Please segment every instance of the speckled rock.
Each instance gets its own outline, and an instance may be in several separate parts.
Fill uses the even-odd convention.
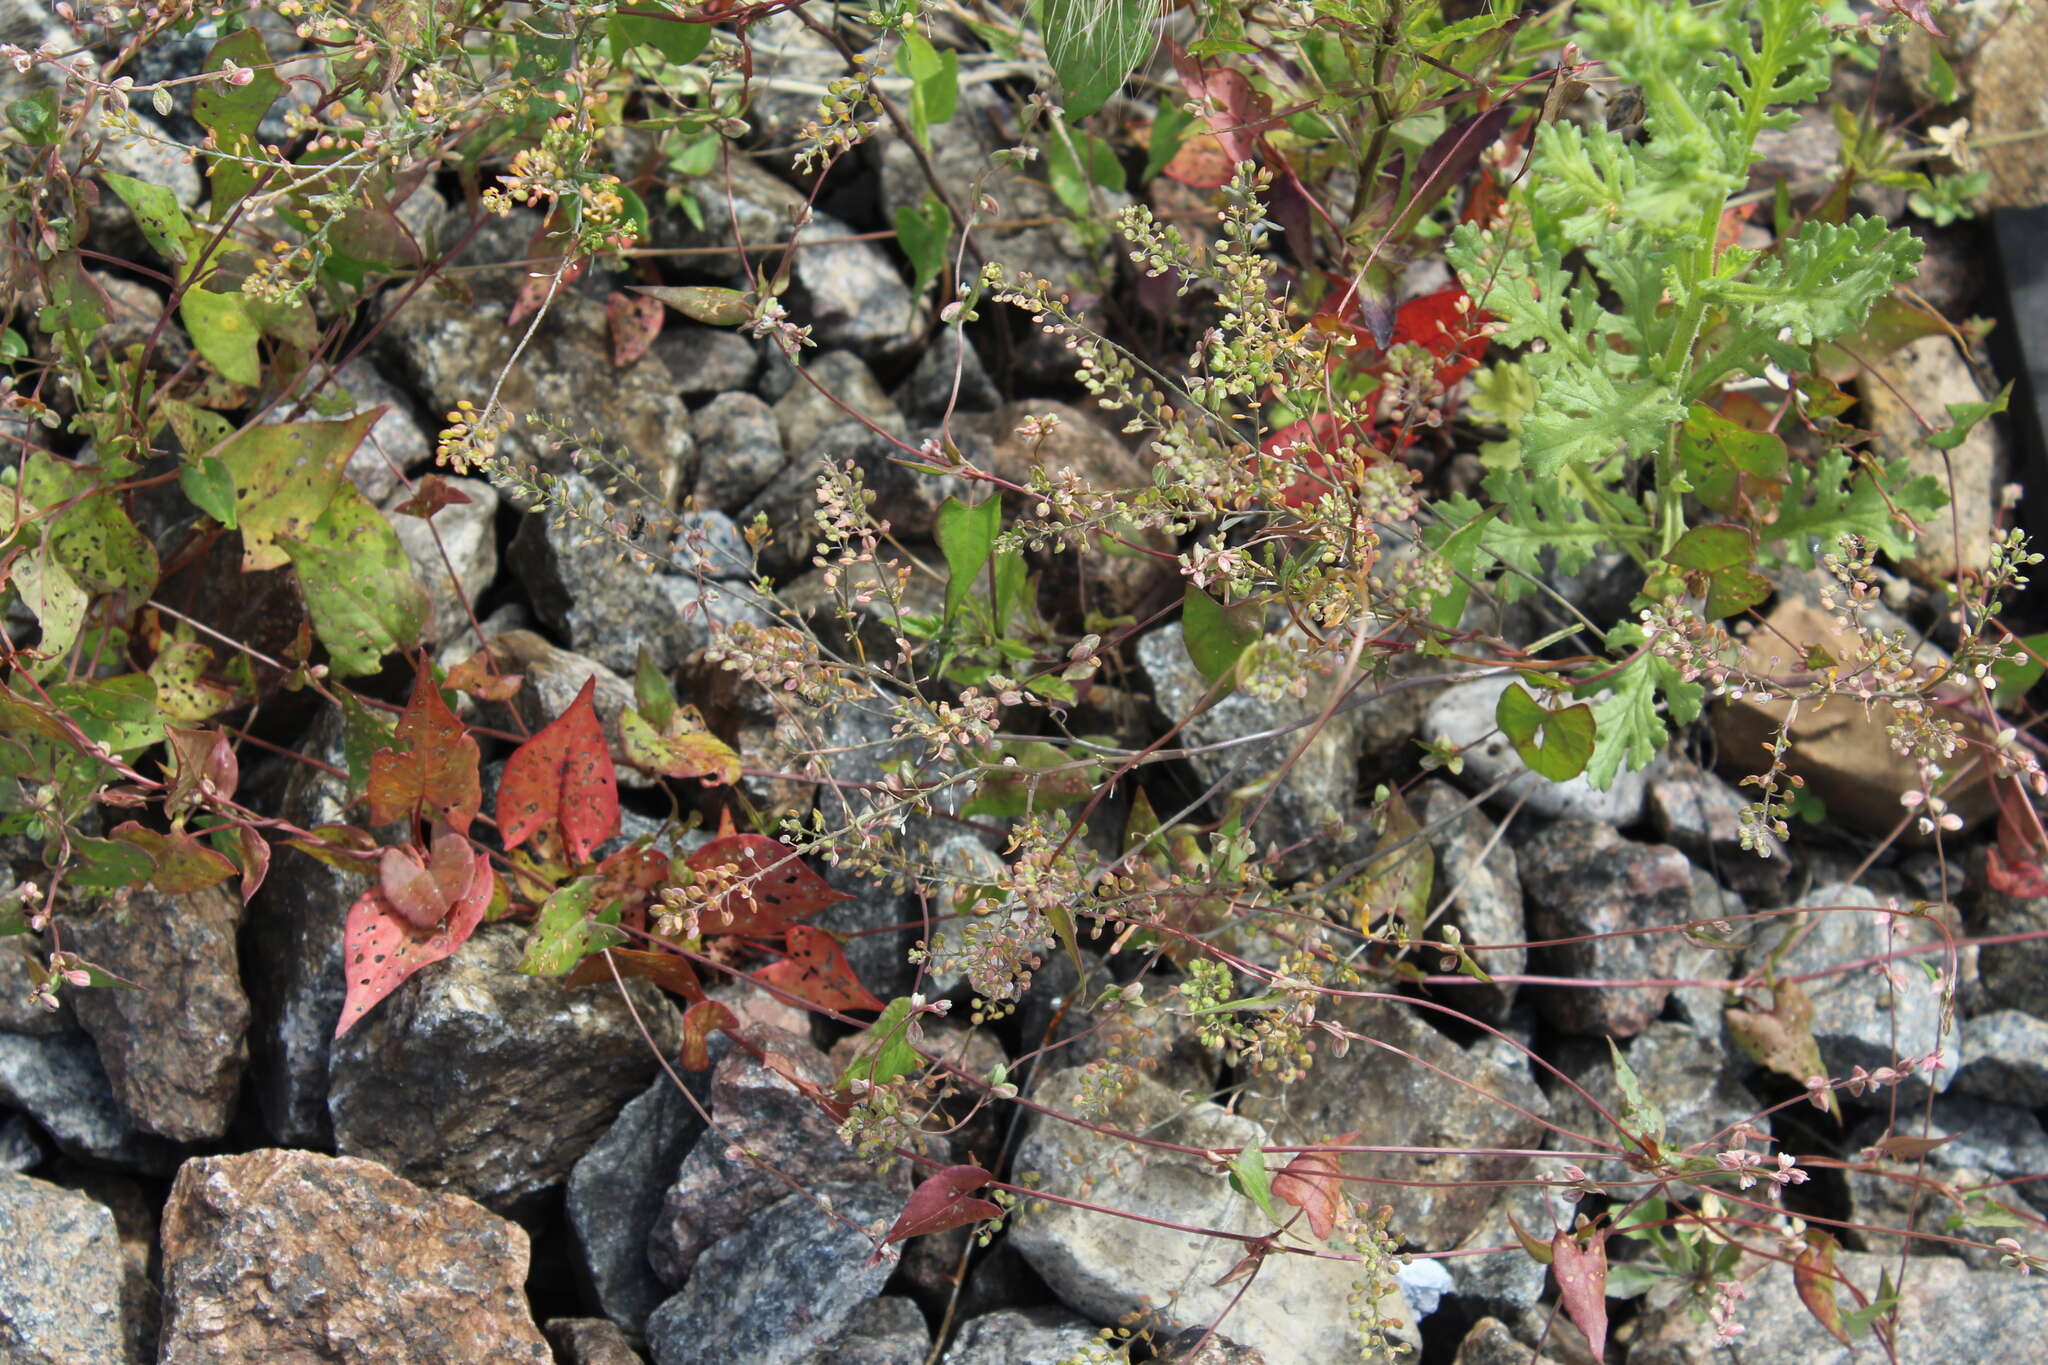
[[[400,1359],[415,1365],[547,1365],[551,1354],[529,1315],[522,1289],[530,1258],[526,1232],[460,1196],[425,1192],[375,1163],[295,1151],[261,1150],[234,1156],[195,1159],[181,1168],[166,1208],[163,1236],[166,1312],[160,1365],[237,1365],[300,1359],[376,1365]]]
[[[772,481],[788,458],[773,408],[749,392],[723,392],[691,416],[701,457],[694,493],[698,506],[736,513]]]
[[[147,1337],[153,1290],[125,1259],[112,1212],[85,1195],[23,1175],[0,1171],[0,1224],[7,1232],[0,1240],[0,1357],[14,1365],[141,1365],[156,1358]]]
[[[480,479],[448,478],[447,484],[470,500],[437,509],[430,521],[395,511],[412,496],[401,488],[389,496],[385,510],[420,584],[426,589],[431,606],[430,639],[450,642],[471,630],[471,610],[496,578],[499,565],[495,521],[501,498],[493,486]]]
[[[0,1102],[31,1115],[65,1153],[125,1168],[166,1173],[176,1165],[175,1150],[169,1143],[141,1132],[116,1099],[98,1051],[89,1036],[75,1026],[68,1032],[38,1035],[0,1032]]]
[[[1682,853],[1670,847],[1632,843],[1605,823],[1569,819],[1536,830],[1518,850],[1532,941],[1612,935],[1531,951],[1531,972],[1586,981],[1669,979],[1681,936],[1674,932],[1627,933],[1640,930],[1667,930],[1690,920],[1693,908],[1692,868]],[[1552,1024],[1569,1033],[1624,1038],[1641,1032],[1660,1011],[1671,990],[1665,985],[1618,987],[1547,987],[1533,994]]]
[[[606,1133],[579,1158],[570,1174],[565,1193],[565,1205],[579,1270],[588,1296],[606,1317],[636,1333],[643,1333],[647,1317],[671,1292],[656,1278],[647,1254],[648,1237],[658,1215],[662,1195],[704,1127],[695,1109],[666,1074],[659,1074],[646,1092],[625,1105]],[[709,1099],[705,1074],[685,1072],[684,1079],[699,1086],[701,1103]]]
[[[772,407],[785,450],[799,453],[811,447],[821,433],[858,417],[867,419],[898,438],[908,431],[902,415],[865,362],[847,351],[828,351],[804,361],[804,372],[810,379],[799,376]]]
[[[1958,1094],[2034,1108],[2048,1107],[2048,1022],[2019,1010],[1999,1010],[1969,1018],[1964,1024],[1961,1050],[1964,1060],[1952,1083]]]
[[[640,1356],[633,1349],[623,1330],[615,1323],[602,1319],[561,1318],[549,1321],[544,1328],[544,1334],[553,1350],[556,1365],[642,1365]]]
[[[962,1324],[942,1360],[942,1365],[1039,1365],[1043,1362],[1062,1360],[1102,1341],[1096,1325],[1053,1306],[1027,1309],[1005,1309],[972,1318]]]
[[[1443,781],[1431,781],[1422,788],[1419,802],[1410,802],[1436,856],[1437,873],[1432,890],[1432,904],[1448,901],[1444,922],[1457,927],[1467,945],[1507,945],[1474,954],[1474,960],[1495,977],[1522,974],[1527,962],[1523,899],[1517,856],[1508,837],[1458,789]],[[1512,983],[1474,983],[1445,990],[1445,1001],[1493,1022],[1504,1018],[1518,990]]]

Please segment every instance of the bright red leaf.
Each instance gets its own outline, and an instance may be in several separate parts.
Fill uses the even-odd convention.
[[[763,835],[728,834],[714,839],[688,855],[687,865],[696,872],[724,868],[745,887],[727,894],[718,910],[704,914],[701,929],[708,934],[726,933],[775,938],[792,925],[849,896],[836,890],[800,860],[793,849]]]
[[[478,744],[444,702],[423,658],[415,678],[413,693],[396,726],[393,745],[372,755],[368,792],[372,824],[381,825],[427,813],[465,836],[481,804]]]
[[[852,970],[837,939],[829,932],[799,923],[788,928],[784,958],[751,974],[756,981],[827,1011],[882,1010],[886,1005],[864,987]]]
[[[1319,1152],[1301,1152],[1270,1182],[1272,1197],[1303,1210],[1317,1239],[1327,1238],[1342,1215],[1345,1205],[1341,1172],[1334,1156]]]
[[[344,943],[346,990],[342,1012],[334,1037],[340,1038],[368,1011],[420,969],[450,956],[470,937],[481,922],[493,895],[494,879],[486,853],[473,850],[474,870],[468,891],[441,924],[432,929],[415,928],[399,915],[377,890],[366,891],[352,906],[345,922]]]
[[[709,1037],[712,1032],[722,1030],[731,1032],[739,1027],[737,1018],[727,1006],[717,1001],[700,1000],[685,1009],[679,1063],[685,1070],[700,1071],[710,1068]]]
[[[1597,1233],[1584,1245],[1569,1230],[1561,1229],[1551,1238],[1552,1268],[1567,1315],[1585,1336],[1594,1358],[1603,1359],[1608,1327],[1605,1290],[1608,1269],[1604,1232]]]
[[[502,779],[496,815],[506,850],[516,847],[547,823],[557,823],[569,855],[579,861],[587,861],[595,847],[620,831],[620,811],[614,765],[593,702],[595,681],[592,677],[564,713],[526,742],[509,759]]]
[[[991,1183],[995,1177],[976,1165],[957,1165],[943,1168],[920,1183],[913,1191],[884,1241],[895,1242],[1002,1217],[1002,1210],[992,1202],[971,1195]]]
[[[424,862],[412,847],[387,847],[380,857],[379,888],[387,904],[415,929],[428,930],[439,924],[469,892],[475,869],[473,851],[464,837],[444,829],[435,836],[429,857]]]
[[[442,508],[452,505],[468,504],[472,501],[469,496],[451,485],[440,474],[428,474],[419,481],[411,498],[394,509],[398,513],[428,520]]]

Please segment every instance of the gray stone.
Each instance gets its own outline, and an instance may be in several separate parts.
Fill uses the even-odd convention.
[[[1531,968],[1534,973],[1589,982],[1670,979],[1680,939],[1671,929],[1692,917],[1692,868],[1681,853],[1666,846],[1636,844],[1621,837],[1610,824],[1568,819],[1539,829],[1522,846],[1519,853],[1531,940],[1581,940],[1531,951]],[[1671,988],[1659,985],[1589,987],[1548,987],[1534,993],[1544,1014],[1564,1032],[1624,1038],[1641,1032],[1662,1009]]]
[[[1647,770],[1648,813],[1658,837],[1738,890],[1765,892],[1782,885],[1790,869],[1785,848],[1770,836],[1771,857],[1765,858],[1742,848],[1739,842],[1739,816],[1749,803],[1736,788],[1683,758],[1668,757]]]
[[[8,1232],[0,1241],[0,1357],[14,1365],[139,1365],[154,1358],[145,1336],[151,1288],[126,1262],[112,1212],[84,1195],[23,1175],[0,1171],[0,1223]]]
[[[31,1115],[65,1153],[126,1168],[165,1173],[175,1165],[175,1154],[169,1143],[142,1133],[117,1100],[95,1044],[81,1030],[58,1034],[34,1035],[0,1032],[0,1102]]]
[[[942,1360],[942,1365],[1035,1365],[1064,1360],[1089,1347],[1100,1345],[1103,1338],[1095,1325],[1054,1307],[1004,1309],[964,1321]]]
[[[788,458],[773,408],[751,393],[724,392],[693,414],[691,419],[701,459],[694,494],[698,506],[735,513],[771,483]]]
[[[1421,1259],[1403,1267],[1395,1277],[1412,1315],[1419,1320],[1435,1313],[1445,1295],[1456,1292],[1456,1283],[1441,1259]]]
[[[347,461],[345,477],[374,505],[382,506],[400,486],[399,470],[409,473],[427,464],[433,456],[434,442],[413,413],[410,399],[366,361],[358,359],[342,367],[335,381],[350,399],[344,417],[381,407],[385,409]],[[282,404],[272,413],[276,420],[309,420],[311,413],[296,413],[296,406]]]
[[[186,1143],[224,1136],[232,1118],[248,1053],[249,1005],[239,977],[236,935],[244,911],[238,896],[221,886],[174,897],[144,889],[132,893],[124,907],[102,907],[95,914],[66,918],[66,944],[96,965],[138,985],[139,989],[84,990],[73,996],[78,1019],[95,1041],[117,1102],[143,1131]]]
[[[358,1365],[401,1360],[417,1365],[547,1365],[551,1352],[532,1321],[522,1290],[530,1263],[525,1231],[459,1196],[424,1192],[376,1163],[297,1151],[263,1150],[189,1161],[181,1168],[166,1205],[162,1235],[166,1312],[160,1365],[256,1365],[260,1362],[319,1360]]]
[[[1349,1261],[1288,1255],[1269,1257],[1250,1285],[1216,1283],[1243,1257],[1242,1244],[1049,1201],[1018,1211],[1008,1237],[1065,1303],[1095,1320],[1113,1322],[1149,1307],[1169,1330],[1208,1324],[1228,1310],[1233,1339],[1264,1352],[1271,1365],[1321,1365],[1355,1355],[1357,1344],[1350,1303],[1358,1268]],[[1150,1079],[1138,1076],[1109,1110],[1089,1109],[1092,1119],[1189,1151],[1120,1145],[1055,1117],[1080,1108],[1088,1078],[1077,1068],[1048,1075],[1033,1097],[1049,1112],[1034,1118],[1014,1162],[1017,1173],[1037,1173],[1041,1190],[1172,1224],[1257,1236],[1272,1228],[1250,1201],[1236,1194],[1199,1153],[1269,1145],[1272,1138],[1259,1123],[1206,1102],[1193,1104]],[[1416,1345],[1414,1323],[1397,1287],[1370,1309],[1403,1325],[1393,1335]]]
[[[1728,1052],[1718,1030],[1705,1036],[1687,1024],[1658,1019],[1628,1042],[1622,1053],[1646,1101],[1660,1110],[1665,1120],[1661,1144],[1671,1150],[1699,1147],[1709,1152],[1727,1147],[1726,1132],[1736,1124],[1752,1119],[1762,1107],[1728,1068]],[[1570,1040],[1557,1064],[1616,1120],[1624,1120],[1624,1100],[1606,1041]],[[1630,1144],[1571,1087],[1559,1086],[1553,1095],[1558,1121],[1566,1129],[1605,1142]]]
[[[2016,1106],[1957,1096],[1937,1096],[1929,1109],[1901,1109],[1895,1131],[1909,1138],[1948,1138],[1926,1158],[1932,1171],[1986,1173],[1992,1180],[2017,1182],[2008,1190],[1990,1190],[1993,1199],[2019,1199],[2039,1211],[2048,1211],[2048,1190],[2037,1176],[2048,1169],[2048,1133],[2032,1112]],[[1886,1135],[1889,1115],[1881,1113],[1851,1131],[1847,1146],[1852,1157],[1870,1148]],[[1889,1106],[1889,1094],[1878,1094],[1873,1101],[1880,1107]],[[1909,1171],[1914,1164],[1905,1161],[1888,1169]]]
[[[1418,1018],[1410,1009],[1381,1002],[1342,1002],[1319,1013],[1356,1033],[1341,1055],[1325,1040],[1306,1075],[1282,1088],[1254,1081],[1237,1103],[1240,1114],[1263,1125],[1276,1142],[1303,1145],[1337,1140],[1341,1133],[1359,1133],[1361,1142],[1391,1147],[1525,1149],[1540,1147],[1551,1105],[1529,1075],[1526,1063],[1511,1063],[1480,1048],[1465,1049]],[[1430,1156],[1354,1154],[1342,1159],[1346,1171],[1375,1180],[1427,1182],[1412,1187],[1376,1186],[1371,1199],[1394,1207],[1394,1233],[1409,1244],[1435,1249],[1460,1242],[1483,1217],[1498,1182],[1519,1177],[1530,1159],[1517,1156]]]
[[[743,586],[662,571],[643,550],[630,554],[614,539],[594,532],[587,522],[552,510],[547,517],[527,517],[512,543],[513,570],[527,588],[540,619],[565,637],[571,649],[622,674],[631,675],[644,645],[664,672],[679,667],[711,642],[713,626],[741,621],[765,624],[768,618]],[[598,498],[598,490],[578,474],[561,479],[558,494],[585,508]]]
[[[656,1277],[647,1257],[648,1236],[656,1221],[662,1194],[704,1127],[697,1111],[664,1073],[649,1089],[624,1107],[605,1134],[578,1159],[567,1180],[565,1205],[579,1268],[592,1301],[606,1317],[637,1334],[644,1332],[646,1319],[670,1292]]]
[[[2048,1339],[2048,1297],[2036,1277],[2022,1277],[2008,1270],[1978,1272],[1951,1258],[1916,1259],[1899,1282],[1901,1319],[1897,1338],[1889,1344],[1892,1358],[1915,1365],[1973,1365],[2018,1358],[2031,1350],[2022,1343]],[[1747,1258],[1732,1274],[1750,1290],[1737,1315],[1745,1330],[1739,1341],[1741,1359],[1775,1365],[1841,1365],[1868,1359],[1877,1348],[1866,1339],[1853,1349],[1838,1342],[1805,1309],[1796,1291],[1790,1265]],[[1724,1365],[1730,1354],[1710,1322],[1697,1320],[1684,1302],[1645,1312],[1628,1355],[1629,1365]],[[1874,1300],[1886,1271],[1897,1277],[1898,1256],[1848,1252],[1837,1255],[1836,1271],[1868,1301]],[[1836,1294],[1845,1309],[1856,1303],[1845,1288]]]
[[[871,1179],[869,1166],[837,1135],[837,1125],[786,1078],[737,1048],[717,1064],[711,1081],[709,1105],[714,1126],[695,1141],[665,1191],[645,1243],[647,1259],[661,1280],[672,1287],[684,1286],[709,1246],[788,1194],[791,1189]],[[808,1041],[778,1029],[757,1025],[746,1034],[755,1047],[778,1057],[813,1084],[830,1089],[838,1071]]]
[[[1991,179],[1989,202],[1997,208],[2027,208],[2048,204],[2048,148],[2043,147],[2036,131],[2048,124],[2048,93],[2042,89],[2040,57],[2048,42],[2048,15],[2032,4],[1985,11],[1980,21],[1983,40],[1969,56],[1968,72],[1972,140],[1984,148],[1981,154]]]
[[[900,1209],[900,1197],[871,1182],[823,1183],[784,1197],[705,1250],[687,1286],[658,1309],[647,1324],[654,1365],[795,1365],[837,1338],[863,1304],[877,1295],[895,1268],[900,1248],[877,1243]],[[834,1211],[830,1218],[819,1206],[822,1200]]]
[[[1263,1352],[1241,1345],[1214,1328],[1190,1327],[1176,1334],[1161,1345],[1159,1355],[1154,1358],[1158,1365],[1269,1365]]]
[[[465,299],[424,290],[390,315],[381,342],[407,380],[437,414],[452,410],[460,399],[480,404],[502,370],[498,399],[509,418],[497,450],[517,468],[557,475],[593,470],[601,483],[618,483],[626,500],[657,512],[675,506],[695,482],[697,458],[686,407],[663,360],[652,352],[623,369],[612,364],[608,322],[601,298],[576,288],[560,290],[515,364],[505,368],[532,324],[531,317],[507,324],[528,271],[508,268],[464,277],[473,295]],[[482,230],[461,259],[466,266],[525,259],[539,217],[523,210]],[[567,436],[564,440],[526,421],[529,415],[545,417]],[[582,443],[585,432],[602,433],[602,461]],[[525,497],[507,493],[515,505],[527,506]]]
[[[717,511],[695,511],[682,513],[677,519],[677,530],[671,540],[666,563],[671,572],[684,576],[721,580],[747,579],[752,573],[752,556],[738,527],[727,514]]]
[[[1952,1084],[1958,1094],[2033,1108],[2048,1107],[2048,1022],[2018,1010],[1999,1010],[1969,1018],[1963,1025],[1961,1051],[1965,1059]]]
[[[1221,795],[1271,779],[1301,745],[1328,702],[1329,683],[1314,680],[1305,698],[1286,696],[1270,699],[1237,690],[1190,719],[1179,736],[1198,779]],[[1283,781],[1269,788],[1271,798],[1251,830],[1261,850],[1273,842],[1288,851],[1279,862],[1283,875],[1301,875],[1324,860],[1323,834],[1352,817],[1356,783],[1355,754],[1356,717],[1341,709],[1310,741]],[[1211,688],[1188,655],[1179,621],[1142,635],[1138,644],[1139,661],[1152,685],[1156,707],[1169,725],[1190,716]]]
[[[1641,813],[1647,783],[1642,772],[1620,772],[1606,791],[1595,790],[1583,774],[1562,782],[1553,782],[1529,771],[1495,722],[1495,712],[1500,694],[1516,681],[1511,675],[1480,679],[1449,687],[1430,704],[1424,719],[1425,738],[1442,738],[1462,747],[1466,785],[1485,788],[1505,779],[1507,783],[1488,800],[1499,809],[1519,804],[1527,811],[1547,817],[1601,822],[1618,828],[1633,823]]]
[[[1438,869],[1431,892],[1431,905],[1447,904],[1444,922],[1458,928],[1466,945],[1505,945],[1472,954],[1481,967],[1495,977],[1519,975],[1525,971],[1527,958],[1522,889],[1515,851],[1505,834],[1456,788],[1440,780],[1425,785],[1413,807],[1436,857]],[[1492,1022],[1504,1019],[1517,991],[1514,983],[1474,984],[1445,991],[1446,1000]]]
[[[842,1334],[816,1352],[801,1358],[797,1365],[924,1365],[931,1348],[931,1335],[921,1312],[911,1299],[893,1295],[869,1299],[854,1310]]]
[[[2021,1010],[2038,1018],[2048,1018],[2048,937],[1979,946],[1978,952],[1979,971],[1984,1005]],[[2027,898],[2005,894],[1987,885],[1979,896],[1971,932],[1990,938],[2048,932],[2048,898]]]
[[[573,1163],[605,1130],[628,1100],[643,1091],[658,1068],[623,999],[608,985],[565,988],[559,980],[517,973],[527,931],[518,925],[486,925],[453,957],[412,977],[335,1044],[329,1100],[337,1144],[342,1153],[379,1161],[428,1189],[453,1189],[500,1210],[525,1210],[566,1178]],[[628,982],[636,1012],[664,1054],[680,1041],[678,1015],[651,983]]]
[[[445,482],[470,500],[437,509],[431,521],[396,511],[412,495],[400,488],[388,497],[385,510],[419,582],[426,589],[431,608],[429,627],[433,641],[452,641],[471,631],[472,609],[495,580],[499,566],[495,524],[500,498],[495,488],[484,480],[454,477]]]
[[[1467,1308],[1512,1316],[1535,1306],[1548,1290],[1549,1270],[1521,1249],[1515,1225],[1544,1241],[1558,1228],[1571,1226],[1577,1210],[1542,1183],[1524,1183],[1496,1189],[1485,1216],[1459,1246],[1461,1252],[1475,1252],[1484,1247],[1507,1249],[1450,1257],[1445,1262],[1455,1284],[1455,1293]]]
[[[769,572],[785,577],[809,566],[819,542],[817,493],[821,474],[851,462],[874,497],[873,511],[900,541],[929,538],[946,498],[966,495],[969,486],[960,476],[927,474],[898,463],[907,453],[897,442],[850,420],[823,429],[809,446],[796,453],[736,518],[742,525],[764,516],[776,536],[761,549],[761,563]],[[914,448],[920,438],[914,433],[903,442]]]
[[[895,403],[906,415],[921,423],[936,425],[950,412],[957,413],[993,411],[1003,402],[974,345],[958,327],[948,326],[936,333],[895,396]]]
[[[1945,1027],[1941,989],[1910,960],[1843,971],[1803,983],[1812,1006],[1811,1031],[1829,1075],[1840,1079],[1859,1066],[1871,1071],[1909,1059],[1922,1059],[1941,1047],[1946,1065],[1932,1074],[1936,1091],[1947,1090],[1966,1054],[1955,1029]],[[1940,944],[1940,928],[1926,920],[1884,913],[1884,901],[1864,887],[1837,883],[1813,889],[1793,908],[1807,912],[1804,929],[1788,919],[1781,933],[1764,933],[1746,960],[1746,970],[1757,972],[1787,932],[1800,936],[1789,951],[1775,960],[1778,972],[1796,975],[1819,972],[1888,953]],[[1928,1073],[1922,1072],[1903,1084],[1906,1096],[1924,1095]]]
[[[900,439],[908,430],[903,418],[866,363],[848,351],[828,351],[806,362],[804,371],[808,378],[799,377],[786,393],[775,402],[773,411],[784,449],[797,453],[809,449],[823,431],[863,417]]]
[[[653,345],[653,350],[676,378],[679,394],[694,401],[743,391],[751,384],[759,367],[759,355],[754,345],[731,329],[696,325],[671,314]]]
[[[15,1172],[27,1172],[40,1166],[47,1156],[31,1120],[20,1114],[8,1114],[0,1123],[0,1171]]]

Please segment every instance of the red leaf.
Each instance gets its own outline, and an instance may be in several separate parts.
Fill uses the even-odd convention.
[[[1218,138],[1212,133],[1197,133],[1187,138],[1161,171],[1164,175],[1192,188],[1201,189],[1216,189],[1229,182],[1233,171],[1233,165]]]
[[[1805,1234],[1808,1244],[1792,1262],[1795,1289],[1801,1301],[1816,1320],[1845,1346],[1851,1346],[1851,1340],[1843,1328],[1835,1288],[1838,1278],[1835,1269],[1836,1239],[1822,1230],[1809,1228]]]
[[[613,364],[619,368],[626,368],[643,357],[661,331],[665,313],[664,304],[657,298],[624,294],[614,291],[605,300],[605,311],[612,342]]]
[[[168,834],[149,829],[134,821],[127,821],[109,831],[110,837],[133,844],[149,855],[155,865],[149,881],[158,891],[173,895],[189,893],[213,886],[235,875],[238,869],[223,855],[200,842],[194,835],[181,831]]]
[[[1232,165],[1254,159],[1254,148],[1263,150],[1261,134],[1283,122],[1272,116],[1272,99],[1254,88],[1247,77],[1233,68],[1204,68],[1176,45],[1172,50],[1173,61],[1190,98],[1214,107],[1205,111],[1206,121]]]
[[[579,861],[587,861],[593,849],[620,830],[620,813],[615,772],[608,745],[592,700],[596,681],[593,676],[562,715],[528,740],[508,760],[498,796],[497,817],[506,850],[514,849],[548,821],[558,823],[568,853]]]
[[[1396,311],[1390,345],[1406,342],[1417,344],[1444,363],[1435,378],[1447,388],[1474,371],[1485,357],[1488,337],[1483,328],[1492,319],[1485,311],[1471,307],[1464,289],[1453,287],[1407,300]]]
[[[272,850],[269,842],[254,828],[245,825],[238,828],[241,851],[240,863],[242,872],[241,893],[245,903],[252,899],[265,880],[271,863]]]
[[[698,873],[723,867],[743,883],[744,891],[728,892],[718,910],[705,914],[701,928],[707,934],[726,933],[768,937],[780,936],[794,923],[850,897],[832,888],[824,879],[805,865],[789,847],[763,835],[731,834],[718,837],[691,853],[686,864]]]
[[[1994,844],[1988,851],[1986,863],[1986,882],[1995,890],[2004,895],[2020,899],[2036,899],[2048,896],[2048,869],[2041,861],[2030,858],[2010,859]]]
[[[549,226],[544,224],[530,240],[527,253],[529,258],[537,258],[522,282],[506,324],[508,330],[518,326],[539,309],[552,296],[557,298],[581,277],[588,263],[588,257],[579,257],[565,261],[559,253],[551,254],[548,248]],[[559,285],[555,282],[558,269],[560,273]]]
[[[494,879],[486,853],[474,851],[474,870],[468,894],[454,906],[446,920],[433,930],[418,929],[407,923],[376,890],[366,891],[351,907],[345,924],[344,958],[347,981],[342,1013],[334,1035],[338,1039],[366,1013],[418,970],[453,954],[476,931],[492,898]]]
[[[564,978],[568,985],[577,986],[612,981],[611,967],[615,966],[621,979],[641,978],[650,980],[662,988],[692,1001],[703,1000],[704,994],[692,964],[683,957],[667,952],[612,947],[586,959]],[[605,960],[608,952],[611,966]]]
[[[443,685],[476,697],[480,700],[502,702],[517,694],[523,683],[523,674],[497,672],[491,650],[481,649],[448,672]]]
[[[682,1042],[678,1061],[685,1070],[698,1071],[708,1069],[711,1064],[708,1042],[710,1033],[717,1030],[734,1031],[739,1027],[737,1018],[727,1006],[717,1001],[699,1000],[685,1011],[682,1027]]]
[[[1317,1239],[1327,1238],[1341,1216],[1345,1206],[1340,1168],[1332,1156],[1319,1152],[1301,1152],[1270,1181],[1270,1189],[1273,1197],[1303,1210]]]
[[[465,839],[449,830],[442,830],[434,838],[429,859],[424,862],[412,847],[387,847],[380,858],[379,888],[387,904],[414,928],[428,930],[439,924],[468,893],[475,869],[472,848]]]
[[[976,1165],[957,1165],[944,1168],[921,1182],[913,1191],[885,1238],[885,1242],[899,1242],[911,1237],[933,1234],[1002,1216],[1002,1210],[990,1201],[971,1197],[973,1192],[991,1183],[995,1177]]]
[[[863,986],[853,972],[837,939],[831,933],[804,924],[789,925],[784,959],[752,973],[754,980],[828,1011],[866,1010],[879,1011],[886,1006]]]
[[[1552,1238],[1552,1268],[1567,1315],[1585,1336],[1595,1359],[1603,1358],[1608,1327],[1605,1293],[1607,1266],[1604,1231],[1596,1234],[1583,1246],[1569,1230],[1559,1229]]]
[[[411,498],[394,509],[396,513],[427,519],[446,506],[467,504],[472,501],[469,496],[452,486],[440,474],[428,474],[420,480]]]
[[[667,854],[652,848],[627,847],[606,858],[597,869],[598,883],[593,899],[594,904],[600,905],[616,902],[621,905],[621,923],[632,930],[645,928],[644,909],[652,893],[670,881],[670,859]]]
[[[466,835],[481,804],[478,745],[446,705],[423,657],[416,675],[413,693],[396,726],[393,746],[373,754],[368,792],[372,823],[380,825],[417,816],[423,806],[460,834]]]

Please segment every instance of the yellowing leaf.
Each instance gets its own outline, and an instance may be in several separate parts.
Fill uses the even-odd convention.
[[[243,569],[250,572],[283,567],[292,557],[277,542],[281,536],[304,538],[335,496],[345,464],[382,410],[374,409],[344,420],[259,426],[241,433],[219,453],[234,479],[236,516],[244,537]]]
[[[376,672],[387,653],[417,644],[429,609],[425,593],[413,576],[410,561],[389,522],[352,487],[343,487],[333,497],[321,518],[297,533],[280,533],[279,542],[291,557],[315,632],[328,650],[334,673],[345,676]]]

